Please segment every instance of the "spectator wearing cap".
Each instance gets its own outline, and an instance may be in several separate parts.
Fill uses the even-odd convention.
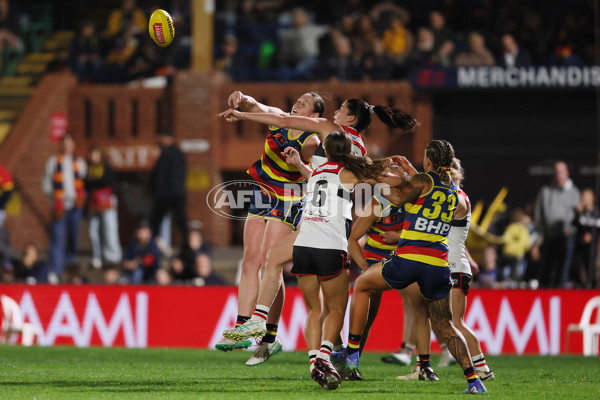
[[[155,274],[160,265],[160,252],[156,243],[152,235],[152,232],[147,221],[142,221],[139,225],[132,240],[123,248],[123,259],[122,263],[123,271],[123,276],[127,282],[132,284],[149,283],[153,283],[155,279]]]

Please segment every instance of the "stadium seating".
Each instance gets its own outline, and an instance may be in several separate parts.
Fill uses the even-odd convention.
[[[598,341],[600,337],[600,296],[597,296],[590,299],[587,303],[583,311],[579,324],[570,324],[567,328],[565,339],[565,352],[567,352],[569,348],[569,342],[570,334],[574,332],[582,332],[583,338],[583,355],[588,356],[598,355]],[[595,322],[591,322],[595,310],[596,312]]]
[[[21,344],[25,346],[30,346],[34,344],[35,338],[40,336],[41,332],[40,328],[29,323],[24,323],[20,308],[16,301],[10,297],[5,295],[1,295],[0,299],[2,306],[2,334],[1,341],[8,344],[13,343],[10,338],[15,334],[21,334]]]

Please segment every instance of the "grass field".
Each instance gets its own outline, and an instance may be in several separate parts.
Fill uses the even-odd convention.
[[[402,382],[394,379],[397,375],[409,372],[409,368],[383,364],[380,360],[381,354],[366,353],[361,360],[361,369],[367,380],[360,382],[343,382],[338,390],[327,392],[310,379],[306,353],[280,353],[264,364],[256,367],[247,367],[243,364],[251,354],[247,352],[220,353],[216,351],[195,350],[98,348],[0,346],[0,399],[68,399],[130,398],[259,399],[282,399],[327,398],[348,400],[357,398],[380,399],[396,398],[409,399],[444,399],[459,396],[466,385],[459,367],[436,368],[440,382]],[[486,384],[490,399],[600,399],[600,359],[575,356],[545,357],[528,356],[488,357],[488,362],[496,374],[496,380]],[[438,358],[433,355],[434,366]]]

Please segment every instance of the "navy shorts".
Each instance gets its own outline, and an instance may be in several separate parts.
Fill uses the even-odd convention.
[[[390,287],[397,289],[402,289],[417,281],[421,292],[426,299],[433,300],[441,299],[448,296],[452,287],[451,275],[451,271],[449,267],[434,266],[419,262],[402,258],[396,255],[392,255],[391,257],[382,261],[381,275]]]
[[[462,290],[465,296],[468,296],[469,284],[472,279],[472,277],[470,274],[462,273],[452,273],[451,275],[452,283],[452,287],[458,289]]]
[[[321,278],[331,278],[340,274],[344,269],[348,269],[350,265],[350,260],[347,253],[343,250],[314,248],[302,246],[293,246],[293,266],[290,272],[294,275],[304,276],[309,275],[315,275]]]
[[[280,200],[275,197],[269,196],[259,189],[255,188],[252,195],[248,215],[268,219],[280,221],[296,229],[301,217],[303,209],[303,203],[301,200],[297,201],[288,201]]]

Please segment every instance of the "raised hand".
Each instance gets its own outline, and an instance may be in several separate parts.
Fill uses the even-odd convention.
[[[235,122],[241,120],[241,113],[238,111],[233,109],[229,109],[225,111],[218,114],[217,115],[218,118],[226,120],[228,122]]]

